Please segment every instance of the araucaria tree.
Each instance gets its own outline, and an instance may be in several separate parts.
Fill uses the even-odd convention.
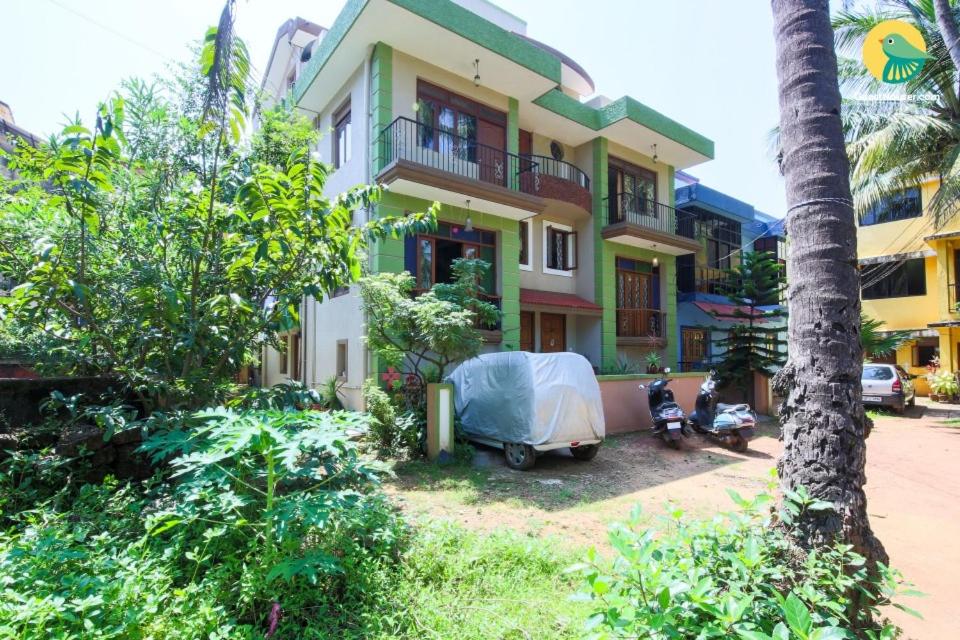
[[[233,35],[232,1],[227,3],[218,27],[208,31],[198,64],[173,81],[153,86],[131,81],[120,94],[99,108],[91,125],[74,122],[38,149],[24,148],[11,161],[22,180],[0,182],[0,272],[18,284],[4,306],[18,324],[42,329],[75,370],[121,376],[141,398],[148,409],[204,406],[279,332],[296,326],[303,296],[321,297],[360,277],[368,240],[432,226],[432,214],[424,213],[354,225],[356,211],[373,207],[379,189],[362,185],[331,199],[322,194],[329,168],[311,157],[308,146],[315,136],[309,123],[282,112],[266,115],[263,128],[251,144],[243,139],[252,93],[246,49]]]
[[[753,404],[753,379],[755,372],[771,378],[786,360],[784,332],[779,320],[788,314],[779,304],[785,285],[783,266],[766,251],[743,252],[740,264],[728,271],[727,276],[728,287],[727,294],[735,306],[730,314],[716,313],[716,318],[733,322],[728,335],[718,343],[724,350],[718,372],[721,383],[744,390]]]
[[[833,504],[833,509],[805,511],[797,520],[792,534],[801,546],[818,546],[842,538],[871,560],[887,562],[886,553],[870,528],[865,492],[866,422],[861,397],[862,352],[860,342],[859,274],[857,267],[855,219],[841,116],[841,101],[828,0],[772,0],[776,44],[783,174],[785,179],[788,210],[787,230],[791,243],[788,261],[789,360],[775,379],[775,386],[785,398],[781,414],[784,451],[778,465],[782,490],[805,487],[814,498]]]

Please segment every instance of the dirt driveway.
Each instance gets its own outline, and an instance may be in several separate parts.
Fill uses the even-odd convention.
[[[410,516],[449,519],[479,530],[510,528],[535,536],[553,535],[567,542],[572,552],[590,545],[605,546],[608,523],[625,517],[637,502],[651,520],[661,514],[668,503],[699,517],[734,508],[725,489],[732,488],[747,497],[766,488],[781,449],[775,422],[764,424],[747,454],[737,454],[698,437],[689,439],[684,450],[674,452],[646,434],[631,434],[610,438],[594,461],[586,463],[573,460],[567,453],[543,456],[531,473],[508,470],[499,451],[480,448],[472,466],[439,467],[418,462],[401,467],[388,490]],[[904,603],[923,612],[926,620],[917,620],[894,609],[890,615],[905,629],[905,637],[926,640],[960,638],[960,619],[955,614],[954,598],[960,573],[960,480],[956,457],[960,449],[960,425],[947,425],[945,412],[919,406],[906,417],[880,417],[868,442],[867,492],[872,525],[890,554],[892,563],[930,597]]]

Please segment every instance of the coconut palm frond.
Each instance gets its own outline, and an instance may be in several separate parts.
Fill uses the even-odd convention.
[[[878,357],[883,357],[893,354],[909,337],[909,332],[903,331],[881,331],[884,322],[869,317],[865,314],[861,314],[861,326],[860,335],[863,352],[865,358]]]

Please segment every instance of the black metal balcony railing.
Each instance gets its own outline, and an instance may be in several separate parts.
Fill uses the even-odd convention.
[[[960,309],[957,305],[960,300],[960,283],[948,282],[947,288],[949,311],[952,313],[960,313]]]
[[[678,210],[665,204],[629,193],[613,194],[608,197],[608,225],[627,223],[646,227],[658,232],[680,236],[692,239],[696,238],[696,216],[688,212]]]
[[[449,129],[424,124],[399,116],[379,134],[377,141],[381,169],[398,160],[404,160],[446,172],[534,195],[535,182],[518,179],[522,171],[534,171],[539,167],[535,161],[492,146],[480,144],[472,137],[461,136]]]
[[[618,308],[616,311],[617,337],[640,338],[663,338],[666,324],[666,317],[664,312],[654,309]]]
[[[564,161],[548,157],[531,154],[521,154],[521,171],[537,172],[541,174],[572,182],[578,186],[589,191],[590,187],[590,181],[586,174],[576,166]]]

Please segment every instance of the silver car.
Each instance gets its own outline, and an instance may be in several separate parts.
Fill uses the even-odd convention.
[[[903,413],[907,406],[915,406],[915,391],[912,376],[899,366],[890,364],[866,363],[863,365],[862,382],[862,399],[864,406],[888,407],[899,413]]]

